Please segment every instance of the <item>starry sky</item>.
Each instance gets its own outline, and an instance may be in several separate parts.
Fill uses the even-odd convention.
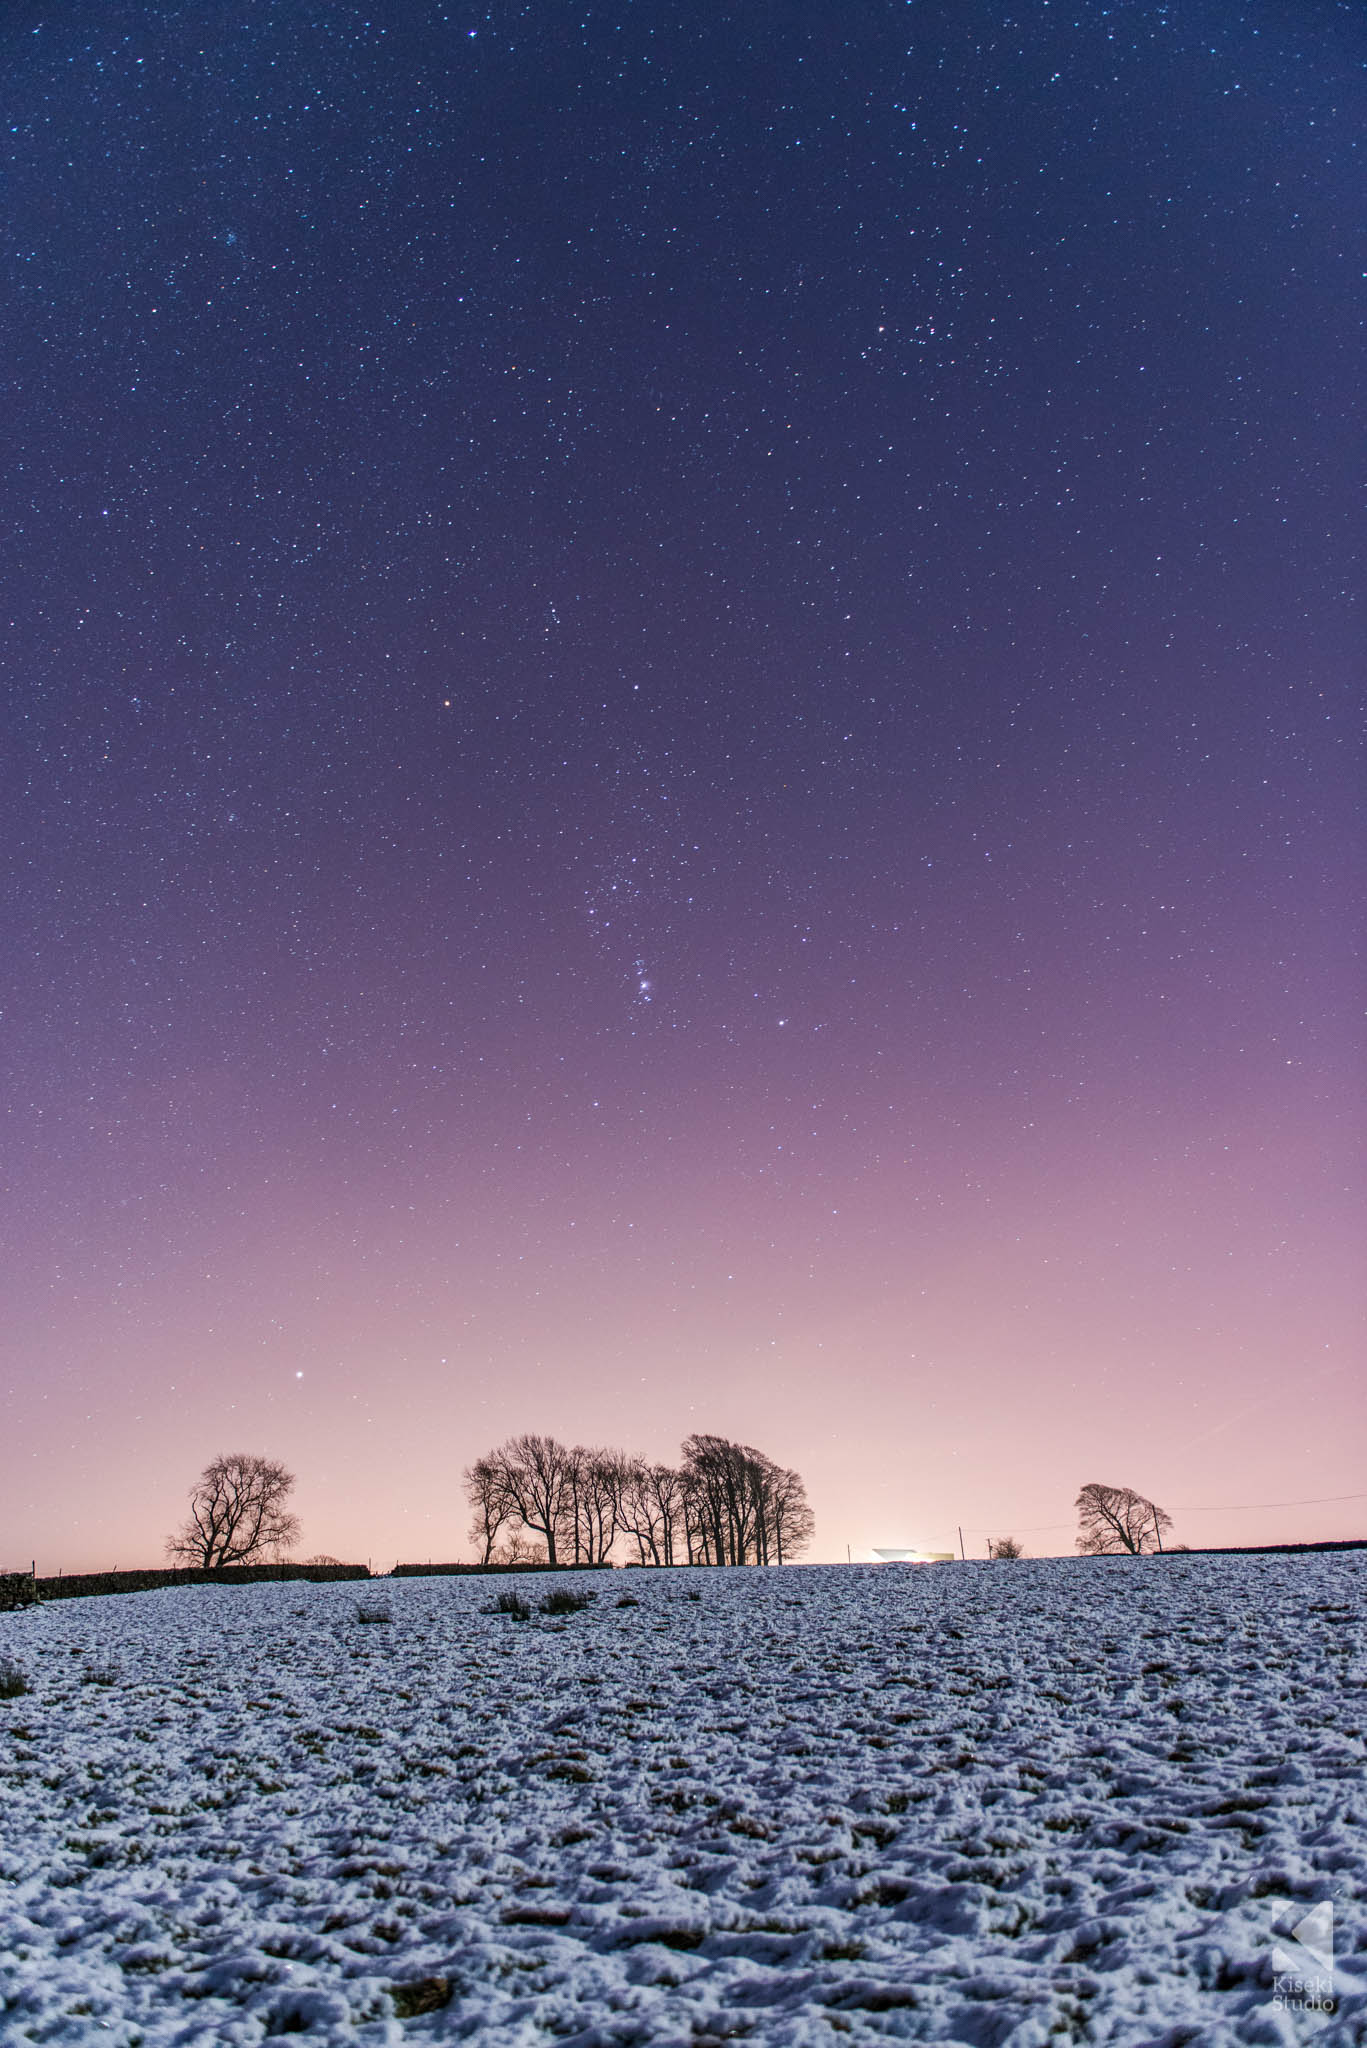
[[[461,1467],[515,1430],[669,1456],[697,1428],[750,1441],[807,1477],[821,1559],[1015,1533],[1032,1552],[1069,1550],[1083,1481],[1135,1485],[1196,1545],[1362,1532],[1361,824],[1356,405],[1364,19],[1334,0],[838,0],[482,6],[14,0],[4,17],[2,810],[0,1561],[55,1571],[156,1563],[195,1473],[219,1451],[261,1450],[296,1470],[304,1550],[388,1562],[467,1555]]]

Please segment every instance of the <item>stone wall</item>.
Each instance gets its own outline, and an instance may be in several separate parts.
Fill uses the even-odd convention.
[[[368,1567],[357,1565],[312,1566],[287,1564],[225,1567],[214,1571],[190,1567],[99,1573],[37,1579],[37,1596],[45,1600],[84,1597],[155,1590],[176,1586],[205,1584],[236,1585],[275,1582],[311,1581],[316,1583],[369,1578]]]

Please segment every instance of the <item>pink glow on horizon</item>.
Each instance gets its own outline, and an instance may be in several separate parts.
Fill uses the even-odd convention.
[[[380,1563],[468,1556],[460,1471],[477,1453],[526,1428],[671,1459],[690,1430],[710,1429],[754,1443],[803,1471],[818,1518],[813,1562],[898,1543],[984,1552],[987,1535],[1014,1534],[1034,1553],[1070,1551],[1076,1489],[1090,1478],[1137,1486],[1173,1512],[1173,1541],[1194,1544],[1346,1538],[1367,1530],[1363,1500],[1272,1506],[1357,1493],[1364,1449],[1357,1363],[1355,1248],[1324,1156],[1173,1121],[1134,1132],[1026,1143],[924,1177],[895,1157],[786,1186],[757,1169],[729,1176],[697,1155],[630,1188],[547,1177],[531,1229],[509,1189],[452,1182],[406,1208],[371,1207],[354,1186],[320,1218],[321,1182],[295,1165],[210,1206],[134,1271],[124,1250],[89,1257],[87,1283],[52,1334],[46,1289],[9,1328],[27,1372],[8,1419],[26,1455],[0,1512],[5,1554],[64,1571],[155,1564],[194,1474],[219,1450],[260,1448],[298,1472],[303,1555],[318,1551]]]

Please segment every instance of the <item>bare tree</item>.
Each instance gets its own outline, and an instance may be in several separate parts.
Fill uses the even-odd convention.
[[[683,1477],[678,1471],[662,1464],[649,1465],[642,1459],[630,1460],[622,1491],[620,1513],[622,1530],[635,1542],[639,1564],[667,1566],[683,1560],[675,1553],[683,1535],[685,1508]]]
[[[468,1535],[480,1553],[478,1561],[482,1564],[489,1564],[494,1556],[500,1533],[509,1515],[509,1501],[503,1468],[498,1454],[479,1458],[463,1475],[464,1489],[474,1515]]]
[[[1170,1515],[1129,1488],[1090,1483],[1084,1485],[1075,1503],[1081,1525],[1076,1547],[1083,1554],[1142,1554],[1147,1550],[1163,1550],[1162,1531],[1171,1527]]]
[[[565,1485],[565,1506],[561,1530],[561,1546],[576,1564],[606,1564],[619,1529],[623,1495],[632,1462],[620,1452],[576,1445],[568,1454]]]
[[[716,1436],[697,1434],[686,1439],[683,1445],[685,1460],[684,1472],[688,1517],[688,1550],[690,1563],[728,1564],[746,1562],[746,1531],[740,1512],[744,1497],[742,1448]]]
[[[282,1554],[298,1539],[300,1523],[284,1504],[296,1481],[282,1464],[254,1454],[230,1454],[213,1460],[190,1491],[190,1514],[181,1529],[167,1541],[167,1555],[183,1563],[208,1568],[253,1563]]]
[[[1025,1553],[1022,1545],[1011,1536],[998,1539],[988,1539],[988,1555],[990,1559],[1016,1560],[1024,1557]]]
[[[766,1560],[781,1564],[788,1562],[810,1543],[815,1528],[814,1516],[806,1497],[804,1484],[799,1474],[791,1469],[771,1466],[768,1479],[770,1538],[773,1556]]]
[[[510,1441],[489,1456],[499,1471],[507,1502],[506,1519],[540,1535],[545,1542],[548,1562],[554,1566],[559,1560],[557,1538],[564,1531],[574,1498],[575,1454],[553,1438],[524,1434]]]

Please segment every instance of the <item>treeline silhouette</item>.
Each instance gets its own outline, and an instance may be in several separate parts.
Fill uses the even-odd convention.
[[[658,1465],[619,1450],[565,1445],[550,1437],[529,1434],[516,1437],[476,1460],[464,1473],[464,1488],[474,1515],[469,1535],[483,1565],[535,1563],[605,1565],[619,1541],[635,1552],[632,1562],[641,1565],[765,1565],[789,1562],[810,1543],[814,1524],[801,1476],[754,1448],[713,1435],[692,1435],[683,1442],[680,1466]]]

